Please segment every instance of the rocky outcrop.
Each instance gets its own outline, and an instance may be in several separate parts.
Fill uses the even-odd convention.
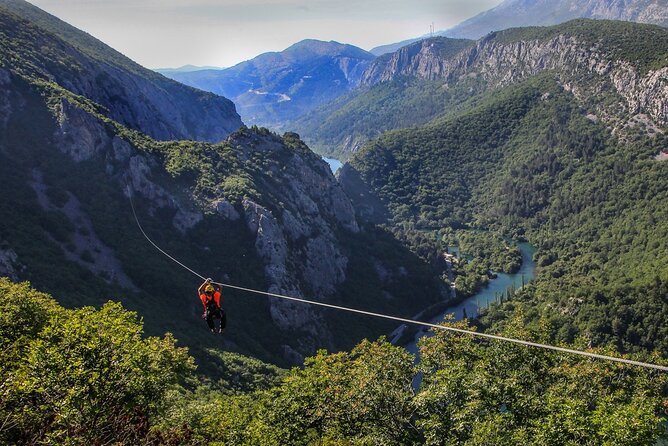
[[[423,40],[403,47],[395,52],[378,59],[371,64],[363,74],[360,83],[365,86],[369,86],[378,83],[389,81],[401,76],[419,77],[432,80],[441,78],[454,69],[458,61],[454,58],[447,57],[448,53],[443,51],[444,47],[452,46],[461,47],[461,41],[444,38],[436,38]]]
[[[352,204],[334,177],[324,161],[310,153],[287,149],[286,145],[274,137],[260,137],[256,135],[234,135],[228,141],[237,148],[240,158],[250,157],[253,152],[271,152],[283,161],[281,169],[270,167],[272,177],[280,187],[269,186],[274,196],[272,202],[263,205],[249,199],[244,200],[242,204],[244,217],[248,229],[255,239],[256,252],[263,262],[269,292],[291,296],[326,301],[346,279],[347,258],[344,254],[336,233],[342,229],[354,233],[359,231]],[[314,308],[279,299],[270,299],[270,311],[272,319],[280,328],[309,334],[312,339],[332,339],[327,327]],[[212,203],[221,215],[226,215],[231,221],[238,218],[235,207],[223,200],[217,200]],[[303,354],[313,350],[315,346],[307,343],[298,350]],[[287,134],[284,138],[297,141],[297,135]]]
[[[465,79],[475,79],[485,84],[490,89],[513,84],[546,71],[554,72],[575,95],[584,100],[606,89],[603,84],[610,85],[624,101],[622,113],[625,117],[641,113],[648,115],[656,124],[663,126],[668,125],[668,67],[645,72],[629,61],[612,57],[612,49],[571,34],[555,32],[553,37],[510,39],[494,33],[481,39],[472,47],[446,59],[439,56],[426,41],[407,46],[383,61],[374,63],[365,73],[362,82],[367,85],[383,82],[402,76],[412,76],[433,80],[443,79],[445,88]],[[603,115],[620,116],[617,104],[605,111]]]
[[[0,277],[7,277],[14,281],[18,281],[18,277],[17,270],[19,268],[18,259],[16,252],[9,248],[4,249],[0,248]]]

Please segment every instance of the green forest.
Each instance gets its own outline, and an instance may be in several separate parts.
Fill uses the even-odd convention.
[[[663,294],[668,248],[665,220],[667,199],[664,179],[668,165],[653,158],[667,144],[664,134],[647,134],[640,128],[628,128],[624,141],[611,136],[604,126],[587,118],[585,113],[548,74],[492,94],[468,111],[438,120],[421,128],[389,132],[369,143],[350,163],[387,206],[391,214],[390,223],[446,232],[465,227],[532,242],[538,249],[535,257],[540,273],[536,281],[521,294],[522,300],[491,310],[484,323],[493,325],[523,307],[527,324],[534,324],[543,316],[553,320],[553,340],[569,342],[583,335],[594,345],[610,345],[622,351],[659,350],[665,355],[667,303]],[[472,252],[492,260],[495,254],[471,247]]]
[[[323,351],[306,360],[303,367],[285,371],[230,353],[219,354],[218,364],[226,377],[218,381],[201,380],[186,349],[177,346],[173,335],[144,337],[142,320],[116,303],[109,302],[98,308],[63,309],[49,296],[34,289],[27,283],[16,284],[0,278],[0,417],[3,421],[0,437],[1,444],[83,445],[96,444],[372,445],[513,444],[557,445],[561,444],[653,446],[663,433],[658,414],[666,407],[665,393],[668,377],[665,373],[491,341],[478,341],[469,336],[442,331],[420,341],[420,363],[405,349],[391,345],[384,339],[364,340],[349,352],[331,353]],[[550,338],[550,322],[544,319],[536,330],[525,328],[520,313],[510,319],[501,334],[544,342]],[[471,329],[467,322],[445,322],[452,327]]]

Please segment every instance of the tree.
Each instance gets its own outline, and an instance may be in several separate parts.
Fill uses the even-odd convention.
[[[165,392],[176,385],[195,368],[185,348],[177,348],[175,339],[169,333],[163,338],[142,338],[142,325],[135,313],[124,310],[119,303],[107,303],[99,311],[89,307],[76,310],[65,310],[56,306],[50,298],[34,291],[26,284],[13,285],[3,281],[0,286],[4,311],[19,316],[15,320],[0,319],[3,344],[9,344],[7,348],[22,350],[12,368],[3,368],[3,390],[0,406],[5,422],[0,439],[10,443],[71,444],[92,444],[116,442],[135,443],[149,434],[151,419],[162,412]],[[21,335],[13,339],[5,334],[17,327]],[[33,304],[37,310],[31,310]]]

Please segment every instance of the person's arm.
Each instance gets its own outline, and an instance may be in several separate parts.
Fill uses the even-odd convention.
[[[204,287],[209,283],[211,283],[211,279],[206,279],[199,287],[197,291],[199,296],[204,293]]]

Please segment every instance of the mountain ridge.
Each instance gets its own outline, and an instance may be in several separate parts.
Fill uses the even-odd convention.
[[[178,139],[198,139],[213,142],[220,141],[242,125],[233,103],[227,99],[181,85],[137,64],[98,40],[22,0],[4,0],[0,5],[3,22],[3,53],[15,53],[25,60],[30,60],[32,65],[23,64],[15,67],[26,70],[26,76],[41,76],[66,85],[74,93],[91,98],[105,108],[109,117],[161,140]],[[41,54],[45,51],[51,51],[51,65],[47,65]],[[37,38],[43,43],[41,48],[34,45]],[[5,68],[13,68],[6,61]]]
[[[664,0],[637,0],[626,2],[615,0],[505,0],[498,5],[478,14],[446,30],[438,31],[436,35],[454,38],[472,39],[476,40],[491,32],[504,30],[510,28],[532,26],[549,26],[580,18],[615,20],[620,20],[659,25],[664,27],[668,26],[668,2]],[[377,56],[394,52],[400,48],[407,45],[430,37],[427,35],[373,48],[369,51]]]
[[[319,109],[297,122],[297,129],[311,145],[323,153],[333,153],[343,158],[378,134],[378,129],[387,130],[425,123],[475,98],[483,92],[524,79],[542,72],[553,72],[583,100],[601,103],[596,106],[601,117],[615,126],[633,125],[634,114],[647,114],[652,122],[665,122],[666,98],[663,92],[665,65],[668,55],[664,48],[668,38],[668,30],[662,27],[624,22],[580,19],[550,27],[517,28],[490,34],[471,45],[445,53],[447,57],[440,57],[431,45],[447,45],[451,40],[439,38],[414,43],[390,55],[381,56],[372,63],[363,76],[362,87],[336,102]],[[420,109],[406,116],[397,106],[380,108],[376,106],[379,97],[386,103],[406,104]],[[609,90],[619,93],[620,102],[605,103],[607,95],[597,93]],[[629,33],[637,34],[636,39],[626,40]]]
[[[537,0],[506,0],[499,5],[487,11],[481,13],[441,33],[446,36],[464,38],[479,38],[492,31],[500,31],[508,28],[532,26],[549,26],[580,18],[617,20],[660,25],[664,27],[668,26],[668,2],[664,0],[638,0],[621,2],[617,0],[559,0],[555,1]]]
[[[311,110],[316,106],[335,98],[355,87],[359,82],[362,72],[375,56],[357,47],[332,41],[326,42],[313,39],[307,39],[296,43],[281,52],[268,52],[224,70],[205,70],[188,73],[166,73],[174,79],[197,88],[230,97],[236,103],[245,122],[288,130],[287,123],[292,119]]]

